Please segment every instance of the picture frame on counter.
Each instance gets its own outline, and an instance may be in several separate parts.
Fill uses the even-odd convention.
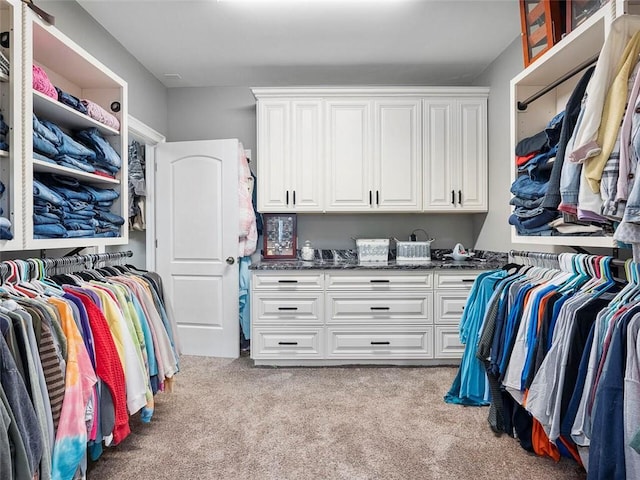
[[[263,213],[263,220],[264,229],[263,234],[263,250],[262,255],[264,259],[293,259],[297,258],[297,218],[296,214],[275,214]]]

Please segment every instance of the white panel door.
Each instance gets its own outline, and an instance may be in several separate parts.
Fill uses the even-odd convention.
[[[156,264],[174,308],[184,354],[235,358],[239,356],[238,267],[236,260],[238,253],[238,140],[233,140],[202,141],[166,143],[156,146],[156,227],[157,235]]]
[[[289,172],[291,180],[291,207],[298,212],[321,212],[324,208],[323,198],[324,182],[324,172],[322,108],[322,101],[318,99],[306,99],[291,101],[292,117],[292,129],[291,172]]]
[[[424,137],[423,144],[424,166],[424,194],[423,207],[424,211],[443,210],[452,210],[456,208],[456,193],[452,183],[455,154],[453,150],[453,139],[454,111],[455,99],[448,98],[424,100]]]
[[[459,140],[460,144],[459,158],[458,187],[457,199],[462,210],[475,211],[486,211],[488,207],[487,176],[488,169],[487,164],[487,153],[486,108],[487,102],[486,98],[470,98],[458,100],[458,114],[460,130]]]
[[[372,131],[371,116],[371,102],[367,100],[331,100],[326,102],[327,142],[327,166],[328,196],[326,206],[326,211],[371,211],[373,207],[371,144]]]
[[[262,212],[282,212],[290,208],[292,204],[292,194],[289,190],[290,184],[290,112],[290,102],[286,100],[268,100],[259,102],[257,119],[258,125],[257,188],[257,194],[258,210]]]
[[[421,98],[409,99],[387,99],[375,101],[375,110],[374,183],[375,187],[374,204],[377,209],[393,211],[421,211],[422,204],[421,157]]]

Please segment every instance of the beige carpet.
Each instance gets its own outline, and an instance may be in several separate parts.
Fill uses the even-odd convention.
[[[291,479],[387,479],[518,480],[585,479],[585,475],[574,462],[564,459],[559,463],[529,454],[512,438],[494,436],[486,421],[488,409],[444,404],[442,399],[458,370],[449,367],[427,368],[356,367],[344,368],[254,368],[250,359],[228,360],[186,356],[181,359],[181,370],[174,393],[159,393],[156,398],[156,411],[150,424],[142,424],[137,417],[132,419],[132,434],[120,445],[110,449],[89,469],[89,480],[134,479],[138,480]]]

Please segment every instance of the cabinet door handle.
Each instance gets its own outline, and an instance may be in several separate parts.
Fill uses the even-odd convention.
[[[390,345],[390,341],[370,341],[371,345]]]
[[[461,281],[464,283],[472,283],[476,280],[474,279],[462,279]]]
[[[379,192],[380,191],[376,190],[376,205],[379,205]]]
[[[295,207],[296,203],[296,193],[294,189],[293,194],[293,204]]]
[[[298,342],[293,342],[281,341],[277,343],[280,345],[298,345]]]
[[[458,202],[461,206],[462,204],[462,193],[460,189],[458,192]],[[295,204],[295,201],[294,202]]]
[[[372,205],[372,192],[370,189],[369,194],[369,204]]]
[[[278,307],[278,310],[281,311],[297,311],[298,308],[296,307]]]
[[[453,189],[451,192],[451,202],[454,206],[455,204],[455,192]]]
[[[297,283],[299,282],[296,280],[278,280],[278,283],[284,283],[288,284]]]
[[[287,189],[286,194],[286,204],[288,207],[289,203],[289,192]]]
[[[372,279],[371,278],[370,283],[390,283],[390,280],[388,279]]]
[[[376,307],[372,306],[369,308],[373,311],[386,311],[390,310],[390,307]]]

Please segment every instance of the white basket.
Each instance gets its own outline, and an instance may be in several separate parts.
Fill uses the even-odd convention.
[[[388,262],[389,246],[389,239],[356,239],[356,243],[359,262],[363,263],[374,262]]]
[[[396,261],[399,263],[404,263],[427,262],[431,261],[431,254],[430,241],[425,242],[415,241],[400,241],[396,240]]]

